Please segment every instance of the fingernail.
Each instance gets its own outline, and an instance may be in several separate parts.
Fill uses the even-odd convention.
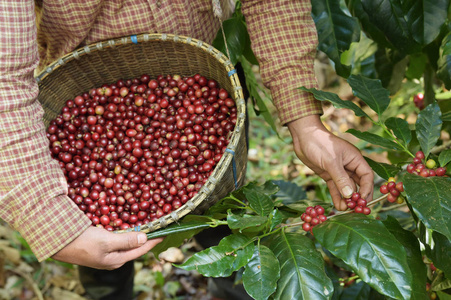
[[[353,191],[351,187],[349,186],[345,186],[342,190],[343,197],[349,198],[348,197],[352,196]]]
[[[147,238],[145,234],[139,234],[138,237],[138,245],[143,245],[147,240]]]

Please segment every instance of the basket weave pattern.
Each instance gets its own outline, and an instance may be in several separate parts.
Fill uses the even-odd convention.
[[[237,122],[226,151],[216,166],[212,174],[199,192],[186,203],[177,209],[155,221],[126,230],[148,232],[163,228],[188,214],[200,214],[216,202],[241,185],[244,181],[247,159],[247,151],[245,131],[246,113],[246,107],[240,83],[234,67],[225,55],[210,45],[192,38],[168,34],[143,34],[141,35],[115,39],[86,46],[66,55],[50,65],[35,78],[39,84],[40,91],[38,99],[45,110],[44,121],[47,128],[51,121],[59,115],[66,101],[103,84],[115,82],[119,79],[129,79],[138,77],[143,74],[148,74],[151,78],[155,78],[159,75],[172,75],[191,76],[198,73],[210,79],[216,80],[220,86],[228,91],[236,103],[238,111]]]

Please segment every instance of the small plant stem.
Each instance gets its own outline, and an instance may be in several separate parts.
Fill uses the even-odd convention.
[[[212,228],[223,225],[228,225],[228,223],[229,222],[225,221],[214,219],[210,226]]]
[[[245,203],[237,198],[231,195],[230,198],[235,201],[244,206],[242,207],[245,209],[249,209],[254,212],[256,213],[257,212]]]
[[[367,206],[373,205],[381,201],[386,199],[388,196],[388,194],[387,194],[380,196],[380,197],[373,200],[369,202],[368,202]]]
[[[415,155],[410,152],[404,145],[397,140],[397,139],[387,127],[383,124],[379,122],[377,123],[384,131],[385,132],[393,139],[395,143],[399,145],[404,151],[405,152],[411,156],[411,157],[415,157]]]
[[[358,275],[354,275],[356,276],[352,276],[347,278],[340,278],[341,281],[345,282],[345,281],[347,282],[358,279],[361,277]]]
[[[387,211],[396,209],[402,207],[406,205],[405,201],[404,203],[399,204],[383,208],[380,209],[380,211]]]
[[[438,146],[437,146],[431,149],[430,153],[436,154],[441,152],[449,148],[450,146],[451,148],[451,140],[444,142],[442,145]]]
[[[266,233],[262,235],[256,236],[251,239],[243,245],[234,249],[229,253],[233,253],[237,251],[238,250],[243,249],[248,245],[255,242],[256,241],[258,241],[258,244],[260,244],[261,239],[265,237],[273,234],[278,232],[282,230],[282,227],[280,227],[270,232]]]

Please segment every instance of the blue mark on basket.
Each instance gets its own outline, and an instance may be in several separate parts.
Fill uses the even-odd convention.
[[[238,70],[234,69],[228,72],[228,76],[232,76],[232,75],[237,73],[237,71]]]
[[[139,231],[142,229],[140,227],[142,226],[139,225],[134,227],[134,231]]]
[[[235,152],[232,150],[228,148],[227,147],[225,151],[232,154],[232,166],[234,181],[235,185],[235,189],[239,188],[238,187],[237,177],[235,157]]]
[[[136,35],[132,35],[131,37],[130,35],[131,41],[135,44],[139,43],[138,42],[137,36]]]

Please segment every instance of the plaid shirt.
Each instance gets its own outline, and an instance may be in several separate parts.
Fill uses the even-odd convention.
[[[36,6],[34,0],[0,0],[0,217],[22,234],[40,262],[51,256],[68,244],[90,225],[90,221],[67,196],[67,185],[58,163],[51,158],[42,118],[43,110],[37,101],[38,87],[33,77],[34,71],[81,46],[99,41],[127,35],[149,32],[172,33],[189,36],[211,43],[219,27],[219,21],[213,16],[211,0],[128,0],[100,0],[78,1],[36,0]],[[310,14],[310,0],[305,0],[242,0],[242,10],[245,15],[254,51],[260,63],[261,74],[265,85],[270,88],[281,122],[286,123],[307,115],[322,113],[321,107],[311,96],[295,89],[300,86],[312,87],[316,85],[313,68],[313,63],[317,41],[316,30]]]

